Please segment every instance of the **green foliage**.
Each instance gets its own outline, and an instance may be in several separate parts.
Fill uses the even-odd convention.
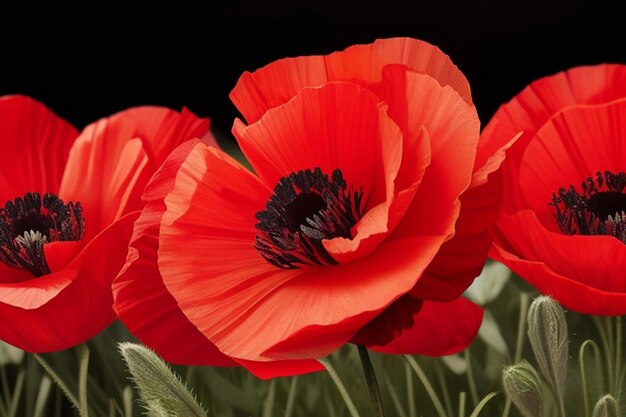
[[[473,289],[475,299],[484,304],[487,319],[478,337],[467,351],[444,358],[385,355],[369,352],[379,386],[383,406],[388,417],[521,417],[532,416],[553,417],[563,413],[569,417],[604,417],[624,415],[624,370],[622,330],[623,323],[620,318],[595,318],[571,312],[563,313],[557,305],[535,305],[528,314],[530,301],[537,295],[529,285],[515,276],[508,280],[486,273],[491,282]],[[220,368],[173,366],[174,370],[195,393],[197,402],[161,360],[133,345],[127,345],[135,367],[131,372],[140,389],[133,388],[123,360],[117,349],[118,342],[135,341],[120,323],[115,324],[82,347],[66,351],[34,356],[0,345],[0,417],[138,417],[145,413],[147,405],[152,405],[148,415],[157,416],[184,415],[177,407],[182,403],[189,416],[208,415],[200,404],[207,406],[211,417],[283,416],[288,417],[318,416],[347,417],[353,415],[336,385],[336,381],[325,372],[261,381],[242,368]],[[372,415],[372,406],[356,348],[349,344],[326,358],[326,362],[334,369],[358,415],[368,417]],[[564,412],[560,411],[555,385],[562,394]],[[142,374],[148,382],[147,388],[141,387]]]

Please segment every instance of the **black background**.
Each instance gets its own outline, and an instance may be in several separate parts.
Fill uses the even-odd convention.
[[[2,2],[0,21],[0,94],[21,93],[37,98],[79,128],[99,118],[133,105],[156,104],[180,109],[184,105],[199,115],[211,117],[215,129],[229,137],[233,120],[238,114],[227,96],[243,70],[253,70],[281,57],[330,53],[356,43],[369,43],[381,37],[408,36],[422,39],[437,45],[452,58],[469,79],[481,119],[485,124],[497,108],[534,79],[577,65],[610,62],[626,63],[626,17],[619,2],[587,2],[572,0],[567,2],[486,0],[455,2],[414,0],[409,2],[382,0],[370,3],[363,1],[256,1],[227,0],[182,2],[108,1],[50,2],[38,6],[24,1]]]

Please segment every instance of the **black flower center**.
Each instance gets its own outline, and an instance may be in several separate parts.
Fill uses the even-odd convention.
[[[297,268],[301,265],[328,265],[337,263],[323,246],[322,240],[338,237],[351,238],[351,229],[362,216],[361,207],[363,194],[362,190],[354,191],[352,187],[348,187],[341,171],[337,168],[330,177],[318,168],[295,172],[280,179],[266,205],[266,209],[257,213],[256,218],[260,221],[255,225],[259,232],[255,239],[254,246],[267,261],[276,267],[288,269]]]
[[[30,192],[21,197],[5,202],[4,208],[0,208],[0,261],[11,267],[28,270],[36,277],[46,274],[51,272],[46,261],[43,248],[46,243],[58,241],[76,241],[81,239],[84,233],[84,220],[82,216],[82,208],[79,202],[75,203],[70,202],[66,204],[54,194],[46,193],[42,199],[40,193]]]
[[[620,172],[615,174],[609,171],[597,172],[595,178],[589,177],[582,182],[580,194],[571,184],[568,189],[560,188],[557,195],[555,192],[549,205],[553,208],[553,214],[561,231],[565,234],[572,235],[576,234],[583,235],[609,235],[617,238],[626,244],[626,172]]]

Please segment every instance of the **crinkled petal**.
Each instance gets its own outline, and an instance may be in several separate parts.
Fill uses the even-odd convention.
[[[545,226],[551,230],[558,231],[557,224],[548,205],[554,193],[558,194],[560,188],[568,189],[572,184],[578,192],[582,193],[581,183],[589,177],[595,178],[598,172],[610,171],[615,174],[625,171],[626,138],[626,98],[609,103],[593,106],[576,106],[565,109],[557,114],[544,125],[528,145],[522,159],[519,173],[520,189],[529,208],[533,209]]]
[[[455,227],[455,234],[452,239],[445,242],[411,293],[418,298],[440,301],[449,301],[460,296],[465,290],[480,273],[483,267],[492,242],[489,229],[498,219],[502,195],[502,183],[501,172],[497,171],[491,174],[487,183],[469,189],[460,197],[461,205],[461,211]]]
[[[307,87],[316,87],[334,81],[349,81],[372,87],[381,81],[383,67],[390,64],[401,64],[413,71],[429,75],[442,86],[450,86],[468,104],[472,103],[469,85],[462,73],[452,62],[449,57],[436,47],[426,42],[409,38],[391,38],[378,40],[372,44],[353,46],[343,51],[324,56],[308,56],[278,60],[252,73],[246,72],[242,75],[230,95],[232,101],[249,123],[255,123],[268,110],[286,103],[301,90]]]
[[[519,132],[525,132],[519,142],[523,143],[522,148],[532,139],[538,129],[556,113],[569,106],[584,104],[600,104],[626,97],[626,66],[617,64],[603,64],[595,66],[581,66],[534,81],[511,100],[499,109],[485,128],[483,133],[485,145],[491,147],[492,151],[487,151],[481,156],[485,159]],[[482,165],[480,161],[476,161],[478,165]],[[517,164],[520,160],[516,156]]]
[[[239,119],[235,122],[233,133],[237,138],[242,150],[258,175],[268,187],[273,188],[281,178],[297,171],[319,167],[323,172],[329,175],[336,169],[340,169],[347,182],[356,190],[363,189],[368,209],[385,200],[388,193],[386,189],[386,176],[395,179],[402,157],[402,137],[399,129],[380,105],[375,95],[353,83],[331,83],[318,88],[304,89],[287,104],[270,110],[257,122],[247,127]]]
[[[98,121],[85,128],[71,150],[61,185],[60,196],[65,200],[78,201],[82,204],[86,221],[86,232],[85,236],[87,240],[128,212],[141,209],[143,205],[140,200],[141,194],[151,176],[162,163],[169,152],[185,140],[203,137],[207,131],[210,122],[206,119],[200,119],[185,109],[180,113],[166,108],[154,107],[139,107],[124,111]]]
[[[420,310],[413,315],[413,326],[402,330],[400,334],[390,342],[383,345],[373,345],[367,347],[376,351],[389,354],[411,354],[433,356],[442,356],[457,353],[467,348],[475,338],[482,322],[483,310],[478,306],[463,298],[458,298],[452,301],[444,303],[429,301],[424,301]]]
[[[310,372],[323,369],[317,361],[291,361],[263,363],[247,361],[235,361],[223,354],[187,319],[165,287],[157,263],[157,255],[159,247],[159,229],[161,220],[166,208],[163,199],[174,186],[177,171],[181,163],[196,146],[203,147],[196,140],[183,143],[171,154],[147,187],[143,195],[146,205],[135,225],[126,263],[113,285],[114,308],[120,319],[133,334],[167,361],[175,364],[217,366],[243,366],[262,379]]]
[[[267,200],[270,191],[252,175],[227,156],[212,148],[194,150],[182,165],[177,177],[175,188],[165,199],[167,210],[161,223],[161,238],[158,263],[166,286],[188,319],[224,353],[235,358],[260,361],[315,358],[325,356],[349,340],[359,328],[396,299],[411,288],[438,248],[428,236],[385,243],[369,256],[352,263],[325,268],[314,267],[297,270],[284,270],[273,267],[254,249],[254,215]]]
[[[622,272],[626,266],[626,246],[613,236],[569,236],[547,230],[531,210],[523,210],[512,215],[502,214],[494,233],[494,248],[489,255],[503,263],[542,292],[551,295],[565,306],[573,310],[588,314],[611,315],[626,313],[625,304],[610,300],[625,298],[626,284]]]
[[[47,352],[63,350],[88,340],[109,325],[116,318],[112,307],[113,301],[110,289],[112,281],[124,263],[133,224],[139,213],[133,211],[95,237],[65,269],[55,274],[51,274],[23,283],[19,297],[9,298],[5,293],[0,299],[0,314],[7,319],[0,322],[0,339],[27,351],[34,352]],[[18,296],[14,290],[13,295]]]
[[[78,132],[68,123],[49,110],[45,105],[28,97],[16,95],[0,97],[0,134],[3,150],[0,154],[0,164],[2,168],[0,175],[0,204],[22,196],[27,192],[58,193],[61,179],[70,148],[78,136]]]
[[[425,127],[430,138],[431,160],[412,203],[391,238],[419,235],[440,235],[446,240],[454,234],[454,226],[460,210],[459,196],[469,187],[479,135],[480,124],[475,108],[464,101],[452,87],[442,87],[430,76],[406,71],[398,67],[392,67],[385,72],[389,78],[389,88],[402,88],[406,96],[411,98],[408,102],[406,127],[400,126],[412,136],[416,135],[421,126]],[[394,109],[390,105],[390,113]]]

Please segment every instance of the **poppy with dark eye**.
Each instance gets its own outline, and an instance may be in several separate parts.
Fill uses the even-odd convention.
[[[502,168],[504,179],[504,210],[494,230],[494,246],[490,255],[505,264],[543,293],[551,295],[567,308],[583,313],[599,315],[626,315],[626,278],[623,273],[626,263],[626,105],[626,65],[600,65],[575,68],[534,82],[498,111],[483,133],[485,140],[497,143],[505,140],[511,131],[524,130],[524,134],[511,149]]]
[[[209,120],[198,118],[186,110],[181,113],[158,107],[140,107],[124,111],[91,124],[80,133],[37,101],[21,96],[0,97],[0,137],[3,147],[0,157],[0,310],[0,339],[30,352],[48,352],[69,348],[89,339],[109,325],[116,317],[112,307],[111,283],[124,264],[134,222],[143,206],[141,194],[147,182],[172,149],[185,140],[203,136],[208,132]]]
[[[501,195],[498,169],[510,140],[498,146],[479,141],[479,123],[466,79],[446,55],[432,45],[414,39],[396,38],[353,47],[330,55],[282,59],[252,73],[244,73],[230,96],[248,123],[236,119],[233,132],[254,173],[217,149],[201,144],[191,145],[186,154],[169,160],[147,189],[145,198],[150,201],[136,225],[129,260],[114,284],[115,309],[133,333],[171,361],[186,363],[200,345],[209,342],[234,360],[267,362],[321,358],[349,341],[384,352],[442,355],[460,351],[472,341],[481,322],[482,310],[460,296],[481,270],[491,242],[487,231],[497,217]],[[176,343],[163,337],[163,319],[167,318],[167,334],[176,334]],[[157,307],[152,300],[164,300]]]

